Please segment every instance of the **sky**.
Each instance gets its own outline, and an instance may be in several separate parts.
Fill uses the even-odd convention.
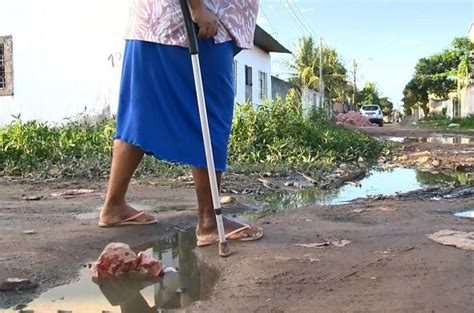
[[[415,65],[419,59],[441,51],[448,48],[455,37],[466,36],[470,25],[474,20],[474,0],[260,0],[260,8],[258,24],[293,52],[299,37],[311,34],[315,37],[323,36],[324,44],[336,49],[349,70],[353,59],[358,63],[357,83],[360,89],[367,81],[376,82],[383,96],[389,97],[394,103],[396,107],[400,107],[403,88],[413,75]],[[287,77],[289,71],[287,65],[290,60],[289,56],[274,56],[273,72],[283,78]]]

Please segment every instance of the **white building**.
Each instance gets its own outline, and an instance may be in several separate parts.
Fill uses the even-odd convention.
[[[257,107],[263,100],[272,98],[271,61],[271,53],[291,53],[287,49],[261,28],[258,25],[255,32],[255,49],[243,51],[236,56],[234,63],[234,77],[236,93],[236,102],[240,103],[248,101],[252,102]]]
[[[22,1],[4,1],[0,14],[0,127],[12,121],[14,116],[21,115],[22,120],[36,120],[52,122],[62,122],[66,118],[74,117],[82,113],[92,117],[110,116],[116,112],[124,42],[123,38],[131,0],[94,0],[72,1],[50,0],[24,0]],[[271,59],[270,52],[290,52],[262,29],[257,28],[255,38],[256,48],[252,51],[244,51],[236,57],[237,89],[236,102],[251,100],[258,105],[263,98],[271,97]]]
[[[474,114],[474,55],[474,51],[471,51],[470,58],[471,67],[470,69],[471,77],[469,77],[467,86],[460,91],[460,101],[459,99],[460,107],[460,117],[466,117],[470,115]],[[474,23],[471,23],[470,27],[468,31],[468,38],[474,43]]]

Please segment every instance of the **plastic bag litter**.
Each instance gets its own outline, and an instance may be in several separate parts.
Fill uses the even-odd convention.
[[[163,276],[165,272],[159,261],[154,259],[152,256],[144,252],[140,252],[137,254],[131,250],[127,244],[121,243],[110,243],[105,248],[97,260],[91,267],[91,273],[93,278],[109,278],[120,277],[128,275],[136,277],[150,278],[151,279]]]
[[[461,249],[474,251],[474,232],[468,232],[449,230],[442,230],[435,233],[428,235],[428,239],[429,238],[443,245],[454,246]]]

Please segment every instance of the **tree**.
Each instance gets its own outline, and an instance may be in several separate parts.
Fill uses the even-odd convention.
[[[437,100],[445,100],[449,98],[449,94],[457,90],[462,83],[467,78],[468,62],[469,52],[474,49],[474,43],[470,41],[467,37],[460,37],[454,39],[451,45],[451,48],[419,60],[415,67],[414,75],[403,91],[404,97],[404,105],[406,109],[412,109],[418,107],[422,108],[425,114],[429,113],[428,103],[430,98]]]
[[[393,110],[393,104],[388,97],[381,97],[380,100],[379,104],[380,104],[382,111],[385,116],[389,116],[392,114]]]
[[[320,50],[311,36],[300,38],[296,51],[295,61],[290,67],[294,70],[295,74],[292,80],[299,88],[308,88],[320,91],[320,79],[319,75],[320,69]],[[323,59],[323,75],[326,97],[340,101],[344,99],[350,87],[347,80],[347,71],[342,63],[336,50],[329,47],[323,47],[322,57]]]
[[[402,100],[404,103],[404,107],[406,115],[410,115],[413,113],[413,109],[418,107],[422,108],[426,116],[429,112],[429,109],[427,105],[429,100],[428,89],[423,84],[422,80],[415,77],[405,86],[403,93],[404,97]]]
[[[357,93],[357,103],[361,105],[366,104],[379,104],[380,102],[380,92],[379,92],[377,84],[373,82],[367,82],[362,90]]]

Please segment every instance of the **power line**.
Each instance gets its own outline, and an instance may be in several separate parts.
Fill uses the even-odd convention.
[[[300,34],[302,34],[304,36],[306,35],[307,31],[303,24],[300,21],[298,17],[293,10],[287,3],[286,0],[280,0],[281,4],[282,2],[283,9],[287,11],[289,15],[295,23],[294,24],[299,28]]]
[[[299,13],[300,18],[300,22],[305,26],[305,29],[314,36],[317,37],[317,36],[315,32],[312,28],[310,24],[309,24],[301,10],[299,8],[295,3],[293,0],[286,0],[286,1],[290,7],[292,6],[297,13]]]
[[[276,29],[273,25],[265,11],[262,4],[260,2],[260,5],[259,5],[262,12],[264,16],[268,22],[270,26],[277,35],[278,33],[278,31]]]

